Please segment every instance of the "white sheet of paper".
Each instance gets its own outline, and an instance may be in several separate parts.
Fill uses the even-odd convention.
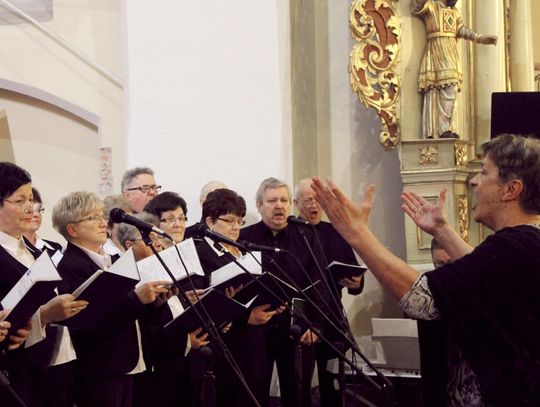
[[[244,273],[244,270],[238,266],[235,262],[231,262],[211,273],[210,280],[210,287],[214,287],[239,275]],[[253,254],[257,260],[257,261],[249,254],[243,256],[237,260],[240,264],[248,270],[251,274],[258,275],[262,274],[262,269],[259,263],[261,260],[261,252],[253,252]]]
[[[5,296],[1,303],[2,307],[5,309],[12,309],[24,296],[35,283],[39,281],[60,281],[61,278],[49,256],[45,250],[34,263]]]
[[[172,280],[163,267],[156,256],[154,255],[140,261],[137,264],[141,279],[141,283],[162,280],[172,282]],[[176,245],[181,255],[185,265],[190,275],[204,275],[194,244],[193,239],[188,239]],[[183,265],[174,246],[160,252],[159,254],[177,281],[186,278],[186,273]]]

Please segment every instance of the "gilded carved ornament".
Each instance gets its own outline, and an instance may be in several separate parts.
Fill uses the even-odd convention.
[[[355,0],[350,8],[349,24],[353,38],[357,41],[350,54],[349,72],[352,89],[366,106],[376,108],[381,120],[380,142],[385,149],[394,149],[398,142],[400,134],[397,107],[400,90],[400,78],[396,69],[399,55],[401,38],[400,31],[400,22],[396,15],[397,7],[397,0]]]
[[[463,166],[467,164],[467,149],[466,145],[454,144],[455,162],[456,166]]]
[[[467,195],[458,195],[457,198],[458,225],[459,233],[464,241],[469,241],[469,229],[468,206],[468,199]]]
[[[433,164],[437,164],[438,162],[438,146],[420,146],[419,149],[419,165]]]

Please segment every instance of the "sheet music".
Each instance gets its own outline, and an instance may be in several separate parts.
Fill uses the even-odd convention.
[[[226,265],[212,272],[210,278],[210,287],[214,287],[223,283],[237,276],[245,273],[243,269],[234,262],[231,262]],[[261,252],[253,252],[253,254],[257,260],[254,259],[251,255],[247,254],[236,260],[252,274],[257,275],[262,274],[262,269],[259,263],[261,260]]]
[[[61,278],[46,251],[44,251],[27,271],[12,288],[0,303],[4,309],[12,309],[24,296],[37,281],[60,281]]]
[[[156,256],[154,255],[140,261],[137,264],[141,279],[141,283],[162,280],[172,282],[172,280],[165,270]],[[193,239],[188,239],[176,245],[182,257],[190,275],[204,275],[194,244]],[[186,278],[186,272],[174,245],[160,252],[159,254],[177,281]]]
[[[135,260],[132,248],[131,248],[121,255],[121,256],[110,268],[107,272],[110,272],[122,276],[133,279],[138,280],[140,279],[139,272]]]

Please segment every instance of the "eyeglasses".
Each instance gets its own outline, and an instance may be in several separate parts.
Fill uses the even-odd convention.
[[[127,191],[131,191],[138,190],[143,193],[149,193],[151,189],[152,190],[156,192],[160,192],[159,191],[162,187],[161,185],[157,185],[153,184],[155,185],[144,185],[139,187],[129,188],[125,190]]]
[[[87,221],[94,222],[107,222],[107,218],[103,215],[92,215],[80,219],[76,222],[74,223],[79,223]]]
[[[33,210],[34,203],[32,199],[29,200],[19,199],[15,201],[11,201],[6,199],[3,199],[3,201],[19,207],[22,212],[26,209],[31,209]]]
[[[301,200],[304,205],[306,206],[310,206],[315,202],[316,202],[314,198],[312,197],[308,198],[304,198]]]
[[[247,222],[243,219],[239,218],[224,218],[218,217],[217,219],[221,220],[221,221],[225,222],[231,226],[231,227],[235,225],[233,224],[238,224],[240,227],[245,225],[246,223]]]
[[[34,203],[33,206],[33,213],[36,213],[43,214],[45,210],[40,203]]]
[[[189,219],[185,216],[182,215],[178,217],[172,217],[164,218],[160,219],[160,222],[168,224],[173,224],[177,221],[181,222],[179,223],[184,223]]]

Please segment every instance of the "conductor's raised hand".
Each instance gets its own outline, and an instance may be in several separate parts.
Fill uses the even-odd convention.
[[[349,199],[330,178],[326,183],[317,177],[313,177],[312,187],[316,194],[315,198],[319,202],[335,229],[347,240],[354,239],[362,229],[367,228],[369,216],[371,211],[373,197],[375,190],[375,184],[369,186],[360,203],[356,203]]]
[[[433,236],[437,231],[448,224],[447,220],[443,212],[446,196],[447,189],[445,188],[440,191],[436,205],[430,202],[416,193],[411,191],[402,193],[401,198],[403,202],[402,208],[419,228],[425,232]]]
[[[166,293],[169,291],[167,287],[170,283],[166,281],[155,281],[142,284],[135,289],[135,293],[143,305],[149,304],[155,301],[161,293]]]

